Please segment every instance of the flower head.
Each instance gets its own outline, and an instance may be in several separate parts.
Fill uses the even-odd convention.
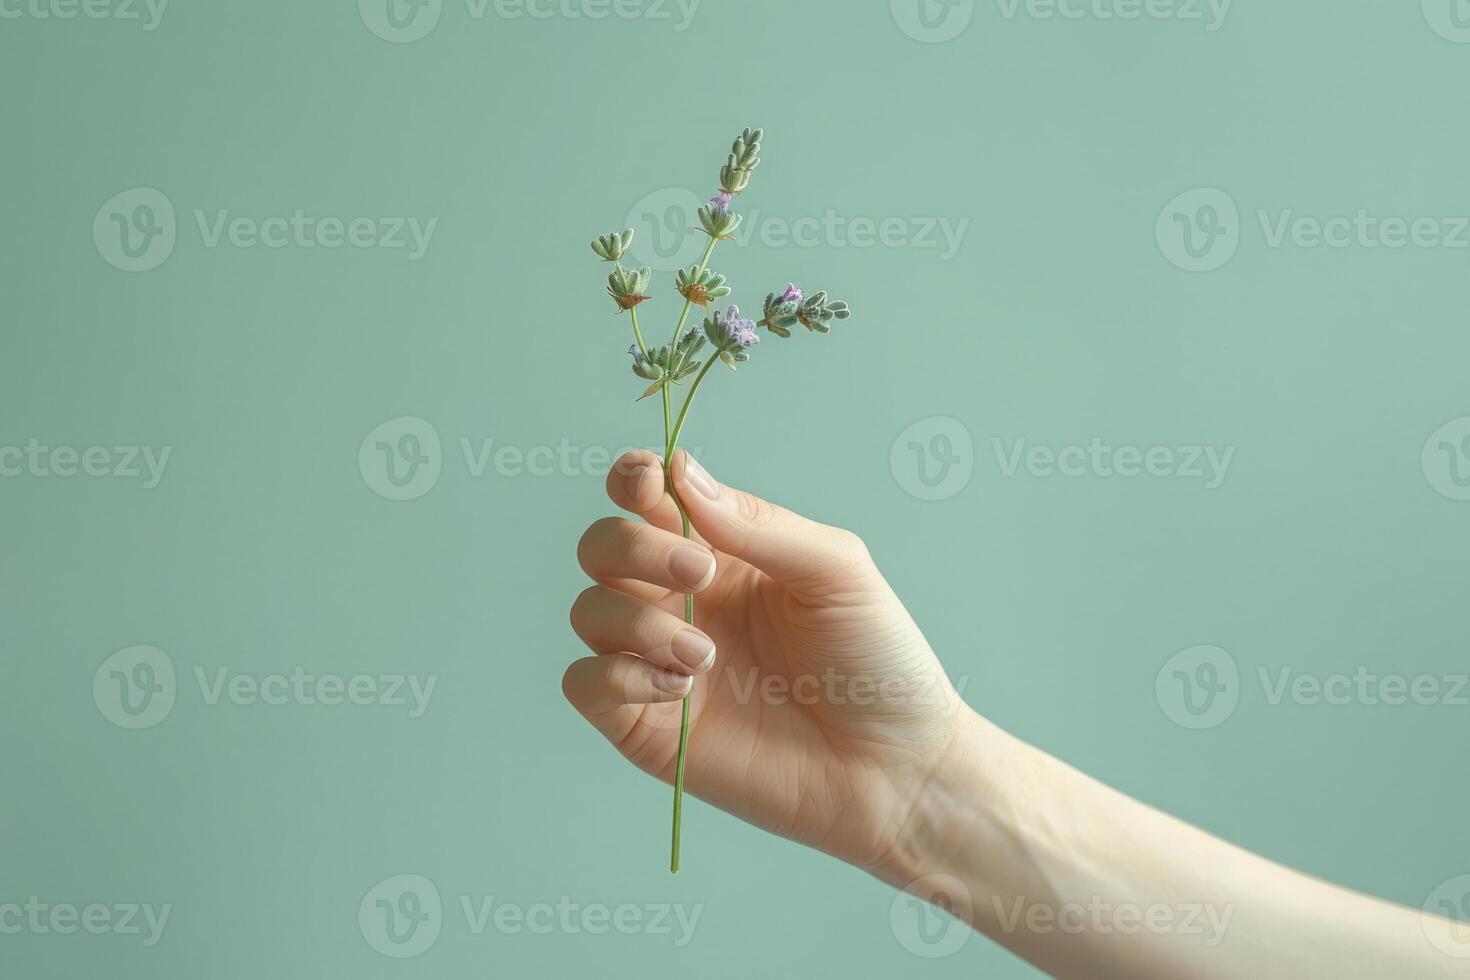
[[[733,195],[725,191],[721,190],[716,192],[709,200],[708,202],[712,209],[722,212],[728,209],[733,199]]]
[[[676,274],[676,290],[691,303],[706,307],[714,300],[722,298],[731,292],[730,287],[726,285],[725,277],[708,269],[701,270],[698,266],[691,266],[686,270],[681,268]]]
[[[778,298],[778,302],[784,303],[791,302],[799,303],[803,297],[803,290],[792,283],[788,283],[788,287]]]
[[[646,266],[628,269],[618,264],[608,278],[608,293],[614,300],[620,311],[631,309],[650,297],[644,292],[648,287],[651,270]]]
[[[759,342],[759,336],[756,331],[755,321],[741,317],[738,307],[732,304],[725,312],[719,321],[729,344],[742,349],[747,348]]]

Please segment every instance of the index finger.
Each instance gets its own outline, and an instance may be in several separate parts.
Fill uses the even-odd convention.
[[[618,507],[644,518],[649,524],[676,533],[682,532],[682,521],[676,504],[666,489],[666,480],[662,459],[651,451],[638,449],[624,453],[613,465],[608,474],[606,484],[608,496]]]

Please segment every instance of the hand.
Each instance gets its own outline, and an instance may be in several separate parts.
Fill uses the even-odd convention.
[[[579,563],[595,582],[571,606],[572,629],[598,655],[573,662],[563,679],[566,698],[634,764],[669,783],[674,779],[683,695],[692,688],[686,791],[763,828],[877,872],[890,854],[916,800],[953,739],[964,708],[930,647],[854,533],[810,521],[742,491],[721,485],[682,450],[673,458],[672,483],[697,535],[684,540],[677,505],[667,491],[662,460],[648,451],[623,455],[607,477],[611,501],[647,522],[607,517],[591,525],[578,544]],[[683,622],[684,593],[695,594],[695,630]]]

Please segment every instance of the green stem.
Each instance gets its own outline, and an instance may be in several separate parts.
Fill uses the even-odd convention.
[[[692,305],[692,300],[687,297],[674,331],[670,349],[673,350],[677,344]],[[705,271],[717,239],[711,237],[696,271],[696,278]]]
[[[648,361],[648,351],[640,330],[636,310],[636,305],[629,310],[631,317],[632,327],[637,345],[645,360]]]
[[[676,448],[684,423],[700,384],[720,356],[717,351],[712,353],[697,376],[678,415],[671,434],[668,438],[665,465],[671,465],[672,455]]]
[[[680,867],[680,857],[682,806],[690,716],[690,698],[687,694],[682,701],[680,731],[674,789],[670,872],[677,874]],[[700,385],[718,357],[718,352],[713,352],[697,376],[680,410],[676,422],[670,429],[670,407],[667,384],[663,390],[666,445],[665,474],[671,474],[672,460],[684,423]],[[687,513],[673,488],[671,475],[667,475],[669,491],[680,511],[683,537],[690,537],[691,527]],[[694,598],[692,594],[684,594],[684,621],[692,626],[694,621]]]

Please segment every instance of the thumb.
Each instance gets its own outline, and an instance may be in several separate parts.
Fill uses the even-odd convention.
[[[686,452],[681,449],[674,457],[671,470],[672,485],[694,528],[712,547],[747,562],[794,590],[816,595],[852,589],[855,580],[864,579],[873,566],[865,544],[850,531],[812,521],[754,495],[719,483]]]

